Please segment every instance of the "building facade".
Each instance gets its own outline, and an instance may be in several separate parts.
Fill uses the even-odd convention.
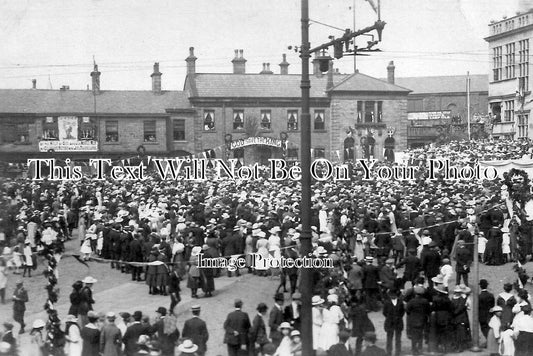
[[[493,119],[494,126],[493,133],[494,137],[503,137],[522,138],[531,137],[533,128],[530,118],[532,104],[530,76],[531,70],[529,46],[533,36],[533,8],[512,17],[497,21],[493,21],[489,26],[489,36],[485,38],[489,46],[490,61],[492,70],[489,77],[489,109]]]
[[[279,65],[280,73],[275,75],[267,62],[260,73],[247,73],[243,50],[235,51],[232,73],[197,73],[193,47],[187,58],[187,72],[183,91],[161,91],[162,74],[156,62],[152,75],[152,90],[140,91],[118,91],[102,89],[100,83],[101,74],[96,66],[91,74],[92,90],[71,90],[67,86],[57,90],[45,90],[34,88],[25,90],[0,90],[0,162],[24,163],[29,158],[56,158],[87,162],[91,158],[127,159],[133,156],[170,157],[195,156],[205,158],[236,158],[243,164],[258,162],[265,163],[271,158],[282,158],[295,161],[299,159],[301,102],[300,75],[290,75],[285,55]],[[358,73],[347,75],[338,74],[331,66],[327,74],[320,73],[315,59],[311,87],[312,157],[343,161],[364,157],[393,158],[393,151],[407,148],[407,106],[409,90],[386,80],[381,80]]]

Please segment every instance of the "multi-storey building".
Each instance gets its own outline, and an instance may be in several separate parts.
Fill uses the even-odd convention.
[[[85,161],[93,156],[120,159],[139,154],[153,156],[178,156],[199,155],[203,157],[236,158],[246,164],[258,161],[264,163],[271,157],[284,157],[289,160],[297,160],[299,156],[301,103],[300,76],[289,74],[289,64],[284,57],[280,65],[280,74],[274,74],[266,62],[261,73],[247,73],[242,50],[234,52],[233,73],[197,73],[193,47],[187,59],[187,73],[183,91],[161,91],[162,74],[156,62],[152,76],[152,91],[104,90],[99,83],[101,75],[96,65],[92,74],[92,90],[71,90],[66,86],[58,90],[45,90],[34,88],[25,90],[0,90],[0,161],[25,162],[27,158],[40,157],[68,158]],[[381,80],[358,73],[343,75],[336,73],[331,66],[326,76],[320,73],[315,59],[311,87],[312,153],[315,158],[323,157],[335,161],[342,161],[371,155],[382,160],[386,147],[389,153],[407,148],[407,97],[410,90],[394,84],[394,68],[389,68],[389,80]]]
[[[492,70],[489,76],[489,105],[494,124],[493,135],[497,137],[506,137],[520,138],[531,137],[531,131],[530,113],[532,106],[530,72],[530,43],[533,38],[533,9],[522,13],[518,12],[515,16],[498,21],[493,21],[489,26],[489,36],[485,38],[489,45],[489,51]]]

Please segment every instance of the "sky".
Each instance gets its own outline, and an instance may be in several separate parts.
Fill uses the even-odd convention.
[[[231,73],[234,49],[244,49],[247,73],[259,73],[267,61],[274,73],[278,73],[283,52],[287,54],[289,73],[301,73],[301,63],[297,53],[287,47],[301,44],[300,0],[4,0],[0,0],[0,88],[31,88],[33,79],[37,79],[37,89],[56,89],[66,84],[72,89],[85,89],[90,84],[93,59],[100,66],[102,90],[151,90],[151,75],[154,62],[160,62],[163,90],[182,90],[189,47],[195,47],[196,71],[200,73]],[[385,77],[388,61],[395,61],[396,77],[467,74],[488,74],[489,68],[488,44],[483,38],[488,35],[488,25],[491,20],[501,21],[504,16],[513,17],[520,8],[533,8],[533,0],[381,0],[381,19],[386,22],[381,43],[377,46],[382,52],[356,58],[357,69],[362,73],[381,78]],[[366,0],[309,0],[310,19],[327,25],[312,23],[310,27],[310,40],[313,47],[328,41],[328,36],[340,37],[346,28],[353,29],[353,6],[355,2],[355,29],[371,26],[378,17]],[[334,66],[344,73],[353,73],[354,63],[351,55],[335,61]],[[362,36],[356,41],[362,48],[370,38]]]

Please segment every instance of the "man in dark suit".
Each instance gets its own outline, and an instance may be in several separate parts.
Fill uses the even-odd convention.
[[[129,326],[127,328],[122,340],[125,346],[124,352],[126,356],[134,356],[138,350],[138,346],[137,342],[140,335],[147,335],[151,332],[147,325],[141,323],[142,317],[142,311],[135,311],[133,314],[133,318],[134,322]]]
[[[266,325],[264,319],[266,315],[268,308],[265,303],[260,303],[257,308],[257,315],[254,317],[250,331],[250,347],[253,348],[254,355],[258,355],[260,353],[265,354],[264,346],[270,342],[267,336]],[[256,344],[260,346],[256,349]]]
[[[431,279],[436,276],[440,273],[441,257],[439,253],[435,249],[436,245],[434,242],[430,242],[427,246],[424,246],[420,257],[422,268],[424,272],[430,287],[433,287],[433,282]]]
[[[393,338],[395,335],[395,355],[399,356],[401,351],[401,336],[404,326],[403,321],[403,317],[405,313],[403,301],[399,300],[399,292],[396,290],[390,290],[389,295],[390,299],[384,302],[383,313],[385,317],[384,328],[387,334],[387,344],[386,349],[388,355],[392,355],[392,344]]]
[[[470,271],[470,266],[472,262],[472,254],[469,248],[467,248],[463,240],[458,240],[458,247],[456,253],[456,272],[457,274],[456,279],[456,283],[459,284],[461,283],[461,278],[463,276],[464,284],[468,286],[468,275]]]
[[[140,239],[140,235],[136,234],[133,239],[130,243],[130,255],[129,262],[143,262],[143,256],[142,245]],[[141,281],[141,275],[143,268],[140,266],[132,266],[132,281]]]
[[[198,356],[204,356],[207,349],[207,343],[209,336],[208,330],[205,322],[199,318],[201,308],[198,304],[191,307],[193,316],[191,319],[186,320],[183,328],[182,335],[183,338],[191,339],[198,347],[197,352]]]
[[[300,330],[301,322],[301,295],[299,292],[295,292],[292,296],[292,302],[284,308],[284,321],[289,322],[294,330]]]
[[[379,294],[379,271],[377,267],[373,264],[373,257],[368,256],[364,258],[366,263],[363,267],[363,286],[366,298],[365,303],[366,303],[366,307],[372,311],[378,311],[377,301]]]
[[[481,331],[486,339],[488,334],[489,329],[490,329],[488,325],[490,317],[489,310],[495,306],[495,298],[492,293],[488,292],[487,288],[489,283],[486,279],[480,279],[479,284],[481,290],[479,296],[479,322]]]
[[[408,336],[410,337],[412,346],[412,354],[416,356],[420,355],[422,347],[424,331],[427,327],[430,313],[430,305],[428,300],[423,297],[425,290],[422,286],[414,286],[415,298],[408,302],[405,308],[407,315],[407,328]]]
[[[284,301],[284,297],[283,293],[277,293],[274,298],[275,302],[274,306],[271,310],[269,317],[270,337],[273,343],[277,348],[281,342],[283,336],[279,328],[280,324],[284,321],[283,313],[282,309]]]
[[[243,302],[238,298],[234,303],[235,310],[233,312],[229,313],[223,326],[225,331],[224,341],[227,345],[228,349],[228,356],[238,356],[239,350],[241,350],[242,345],[245,345],[248,350],[248,333],[251,326],[248,314],[241,310]]]

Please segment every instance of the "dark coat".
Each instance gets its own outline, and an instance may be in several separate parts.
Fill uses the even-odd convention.
[[[350,356],[352,355],[348,350],[345,344],[339,343],[338,344],[332,345],[327,352],[327,355],[330,356]]]
[[[422,269],[427,277],[430,278],[437,276],[440,272],[441,258],[438,252],[435,250],[424,248],[422,252],[420,257],[421,261]]]
[[[132,356],[138,349],[137,341],[138,341],[140,335],[148,335],[150,332],[149,327],[140,323],[141,322],[135,322],[127,328],[122,340],[125,346],[125,354],[128,356]]]
[[[236,310],[230,313],[229,313],[224,323],[225,334],[223,342],[229,345],[240,345],[248,343],[248,333],[251,326],[248,314],[240,310]],[[237,331],[238,335],[235,335],[234,331]]]
[[[493,307],[495,306],[495,298],[493,294],[485,290],[480,292],[479,297],[479,322],[488,322],[490,319],[490,315],[489,310]]]
[[[129,261],[136,262],[143,262],[143,251],[141,241],[138,239],[132,239],[134,240],[130,242],[130,254]]]
[[[278,329],[280,325],[284,320],[283,314],[282,310],[281,310],[275,306],[270,310],[269,320],[270,334],[270,338],[274,340],[281,340],[283,337],[281,333]]]
[[[421,266],[420,259],[416,256],[408,256],[399,264],[401,265],[405,265],[404,275],[404,279],[407,281],[413,281],[419,274],[421,270]]]
[[[371,264],[365,264],[363,267],[363,285],[364,289],[378,289],[379,287],[378,280],[379,282],[379,272],[377,267]]]
[[[387,355],[386,351],[374,345],[369,345],[371,346],[367,346],[363,352],[362,351],[361,356],[387,356]]]
[[[80,302],[78,310],[79,315],[87,315],[88,311],[89,311],[93,310],[92,306],[95,302],[92,296],[92,290],[88,287],[86,286],[81,289],[80,294]]]
[[[349,317],[352,321],[352,326],[353,324],[351,336],[354,337],[363,337],[365,333],[371,331],[375,331],[375,328],[371,320],[369,319],[366,308],[361,304],[353,304],[349,312]]]
[[[204,353],[207,349],[207,342],[209,338],[209,334],[207,328],[206,323],[198,317],[193,317],[193,318],[186,320],[183,329],[182,333],[182,337],[190,339],[198,346],[198,351]]]
[[[457,260],[456,268],[456,272],[459,273],[469,273],[470,271],[470,265],[472,261],[472,255],[469,249],[465,247],[461,247],[457,249],[456,254],[456,262]]]
[[[294,319],[294,312],[292,303],[291,303],[284,308],[284,314],[283,312],[285,322],[289,322],[293,328],[293,329],[300,330],[301,324],[301,304],[298,304],[297,307],[298,317]]]
[[[250,343],[258,343],[259,345],[263,345],[269,342],[269,340],[267,336],[266,325],[262,316],[256,315],[253,320],[249,335]]]
[[[387,300],[384,304],[383,309],[383,315],[385,316],[384,329],[386,332],[395,331],[402,331],[404,326],[403,321],[403,317],[405,313],[404,305],[402,300],[398,299],[395,307],[391,300]]]
[[[430,305],[427,299],[418,296],[408,302],[406,306],[405,310],[407,314],[407,328],[410,329],[410,328],[423,329],[427,326],[428,320],[430,313]]]

